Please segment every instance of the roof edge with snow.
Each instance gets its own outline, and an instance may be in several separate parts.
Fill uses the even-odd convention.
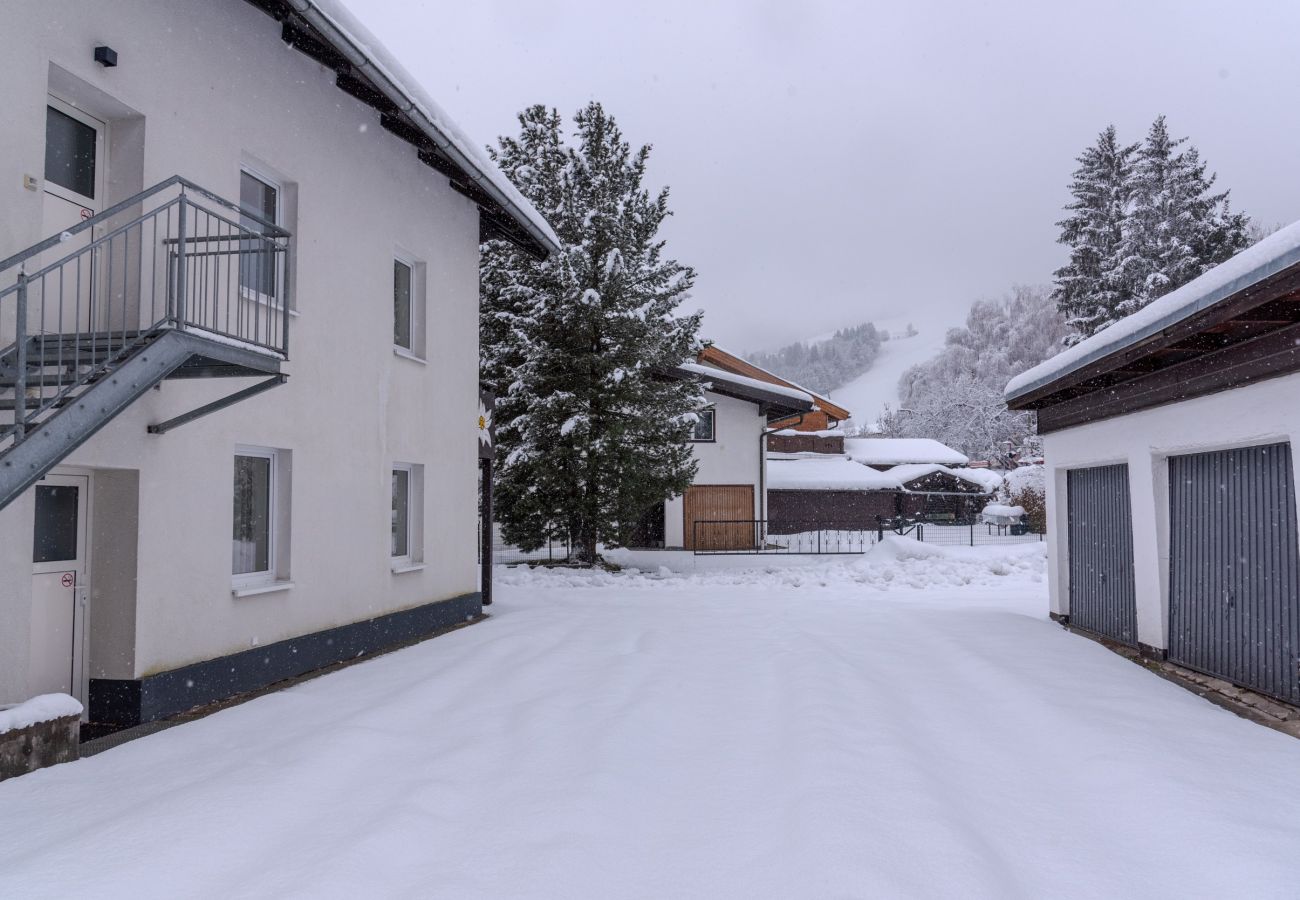
[[[706,390],[764,406],[769,415],[777,415],[783,418],[811,411],[815,405],[812,396],[804,391],[777,385],[692,362],[685,362],[665,373],[674,377],[694,379],[701,382]]]
[[[1149,339],[1205,310],[1287,269],[1300,263],[1300,221],[1278,231],[1134,313],[1038,365],[1012,378],[1006,386],[1004,396],[1010,404],[1036,393],[1082,369]]]
[[[340,0],[248,0],[251,4],[283,23],[283,38],[291,45],[335,70],[339,88],[380,111],[382,125],[418,147],[427,140],[420,159],[452,179],[453,186],[479,204],[493,228],[489,230],[542,258],[561,249],[561,242],[547,221],[515,187],[480,146],[469,138],[414,78]],[[407,120],[419,133],[408,135]]]

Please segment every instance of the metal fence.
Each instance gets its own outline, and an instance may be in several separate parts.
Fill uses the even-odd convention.
[[[905,537],[926,543],[955,546],[982,546],[1042,542],[1044,535],[1028,531],[1024,526],[1003,526],[984,523],[958,524],[899,519],[891,520],[880,519],[875,528],[828,528],[814,522],[800,523],[783,522],[774,528],[765,520],[734,520],[700,521],[693,523],[693,550],[696,555],[830,555],[861,554],[889,535]]]
[[[572,551],[571,545],[568,540],[552,539],[537,549],[526,551],[505,541],[501,532],[500,525],[494,522],[492,532],[492,561],[494,565],[515,565],[523,563],[543,564],[565,564],[571,559]],[[478,562],[482,562],[482,541],[478,546]],[[481,533],[481,519],[476,533]]]

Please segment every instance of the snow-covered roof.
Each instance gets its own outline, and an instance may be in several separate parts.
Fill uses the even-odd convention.
[[[560,251],[560,240],[549,224],[490,159],[483,148],[465,134],[420,84],[347,8],[341,0],[290,0],[290,5],[324,35],[358,73],[371,81],[477,185],[546,251]]]
[[[895,466],[882,473],[893,477],[902,484],[937,473],[943,473],[977,486],[985,493],[991,492],[992,488],[988,485],[988,479],[980,475],[975,475],[976,470],[958,469],[953,469],[937,464],[909,464]],[[1002,479],[995,474],[999,484]]]
[[[773,490],[853,490],[857,491],[900,490],[902,486],[898,479],[889,473],[878,471],[837,456],[820,455],[820,458],[786,459],[769,459],[767,467],[767,488]]]
[[[754,364],[750,361],[721,347],[714,342],[710,342],[710,346],[717,351],[743,363],[753,369],[766,374],[777,381],[788,385],[809,395],[815,404],[820,406],[819,401],[830,404],[830,401],[803,387],[792,381]],[[836,409],[841,409],[837,404]],[[847,410],[842,410],[847,413]]]
[[[1068,349],[1011,379],[1005,388],[1005,397],[1009,400],[1034,392],[1063,377],[1103,358],[1140,342],[1287,268],[1300,262],[1300,221],[1276,232],[1193,280]]]
[[[723,370],[693,362],[684,362],[678,367],[684,371],[699,376],[707,381],[728,385],[733,385],[763,391],[793,400],[799,401],[810,406],[813,402],[813,396],[805,391],[731,373]]]
[[[979,483],[985,491],[991,493],[999,489],[1004,481],[1003,475],[998,471],[988,468],[967,468],[963,467],[950,470],[956,475],[974,483]]]
[[[937,463],[945,465],[965,465],[969,460],[966,456],[936,440],[924,438],[851,438],[845,440],[845,452],[853,461],[869,465],[894,465],[914,463]]]

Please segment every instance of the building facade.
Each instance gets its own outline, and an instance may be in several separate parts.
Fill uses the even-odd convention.
[[[813,398],[804,391],[739,375],[701,363],[685,363],[674,375],[701,381],[706,401],[691,441],[692,454],[698,465],[694,482],[683,496],[671,498],[663,504],[663,547],[691,549],[741,549],[754,546],[761,536],[760,521],[766,517],[766,438],[777,421],[813,410]]]
[[[13,291],[0,297],[0,347],[49,347],[51,337],[76,336],[75,392],[29,423],[21,444],[0,444],[0,453],[37,452],[42,435],[67,432],[72,449],[0,511],[0,702],[60,690],[86,701],[92,720],[127,724],[160,716],[478,615],[476,536],[478,253],[482,234],[507,234],[545,254],[553,235],[409,79],[339,4],[184,0],[16,0],[4,7],[5,32],[17,35],[0,64],[5,90],[0,93],[0,258],[11,258],[65,229],[82,229],[40,254],[0,270],[0,289],[51,264],[41,296],[27,286],[28,316],[19,323]],[[126,372],[138,392],[79,431],[66,425],[69,409],[90,403]],[[35,362],[29,350],[16,393],[11,370],[7,409],[45,402],[32,380],[56,377],[48,356]],[[124,341],[149,339],[162,357],[183,331],[188,342],[169,378],[134,382],[150,350]],[[94,341],[106,341],[117,369],[82,357]],[[54,300],[92,312],[50,325]],[[274,388],[223,407],[234,391],[268,384]],[[145,198],[141,193],[178,176],[185,181]],[[120,255],[120,289],[107,268]]]
[[[1297,528],[1295,442],[1300,435],[1300,417],[1294,399],[1300,386],[1300,225],[1289,226],[1143,309],[1014,380],[1006,391],[1011,408],[1037,410],[1046,463],[1051,613],[1057,619],[1119,643],[1291,703],[1300,703],[1300,532]]]

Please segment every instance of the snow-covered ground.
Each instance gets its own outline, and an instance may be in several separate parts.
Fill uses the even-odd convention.
[[[0,845],[0,897],[777,897],[1294,897],[1300,870],[1300,743],[1223,711],[1046,620],[1042,546],[940,550],[895,538],[858,560],[681,575],[503,571],[491,620],[73,763],[0,784],[0,810],[9,826]]]
[[[867,372],[830,393],[830,399],[853,413],[851,425],[873,427],[887,403],[896,410],[899,404],[898,382],[903,372],[913,365],[929,360],[943,348],[945,336],[949,326],[927,321],[914,322],[917,335],[905,338],[901,336],[908,322],[904,319],[891,319],[874,323],[879,327],[889,330],[893,336],[881,345],[881,352]]]

